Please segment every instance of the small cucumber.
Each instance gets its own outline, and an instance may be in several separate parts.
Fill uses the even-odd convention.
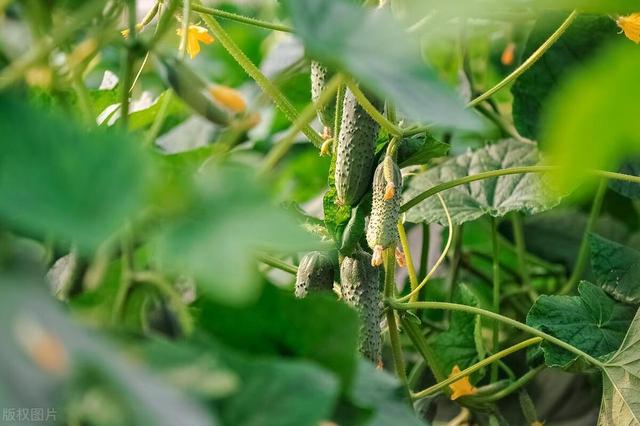
[[[347,90],[344,98],[343,111],[336,153],[335,178],[335,183],[337,194],[337,202],[342,205],[356,205],[369,188],[374,164],[375,147],[379,126],[359,104],[351,91]]]
[[[305,297],[309,292],[324,291],[331,291],[333,288],[335,269],[334,263],[330,256],[321,252],[315,251],[307,254],[301,259],[296,276],[295,293],[296,297],[301,298]]]
[[[358,250],[348,257],[343,258],[340,269],[341,279],[341,290],[343,299],[349,304],[357,309],[360,317],[360,342],[359,349],[362,355],[377,365],[381,365],[381,353],[382,347],[380,323],[382,312],[382,305],[379,287],[379,272],[371,266],[371,256],[364,251]]]
[[[390,247],[396,247],[399,238],[397,226],[400,211],[401,201],[402,178],[400,169],[390,156],[386,156],[376,169],[373,180],[372,199],[372,208],[366,234],[367,243],[374,252],[373,259],[373,264],[378,267],[382,262],[382,251]]]
[[[316,61],[311,61],[311,97],[313,102],[315,103],[331,78],[333,77],[334,73],[326,68],[325,66]],[[334,98],[321,107],[317,109],[318,117],[321,122],[330,133],[333,128],[335,119],[336,107],[336,99]]]

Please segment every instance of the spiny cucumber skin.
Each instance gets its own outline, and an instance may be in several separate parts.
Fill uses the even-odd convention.
[[[382,345],[380,324],[382,313],[382,305],[379,287],[379,271],[371,266],[371,256],[362,250],[358,250],[348,257],[344,258],[341,264],[341,290],[343,299],[358,311],[360,319],[360,339],[359,350],[362,355],[377,365],[381,364],[381,357]]]
[[[384,196],[386,191],[387,181],[384,170],[384,160],[377,167],[374,173],[372,195],[372,208],[366,234],[367,243],[374,251],[377,245],[384,249],[396,246],[399,238],[397,225],[400,212],[401,202],[402,176],[399,168],[395,162],[391,162],[392,169],[390,173],[395,187],[395,192],[392,198],[388,200],[384,200]]]
[[[335,184],[338,204],[355,206],[369,187],[374,163],[375,147],[379,126],[359,104],[351,91],[347,90],[344,98],[343,111],[336,153],[335,176]]]
[[[317,61],[311,61],[311,98],[315,104],[331,78],[335,74]],[[336,101],[335,97],[321,107],[317,109],[318,117],[323,125],[329,129],[333,129],[335,121],[336,107]]]
[[[331,258],[325,253],[315,251],[307,254],[301,259],[296,276],[295,293],[295,297],[302,298],[311,292],[330,291],[333,289],[334,275],[335,267]]]

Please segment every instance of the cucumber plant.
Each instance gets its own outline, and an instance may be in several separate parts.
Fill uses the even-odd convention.
[[[319,425],[532,425],[569,423],[601,426],[640,425],[640,169],[637,127],[640,14],[633,2],[546,2],[544,11],[534,2],[467,2],[388,0],[271,0],[215,5],[195,0],[62,0],[10,2],[0,1],[0,402],[3,422],[60,424]]]

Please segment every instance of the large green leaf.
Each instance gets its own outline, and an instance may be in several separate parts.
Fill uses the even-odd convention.
[[[403,30],[386,9],[370,10],[342,0],[286,0],[297,34],[301,37],[310,56],[354,76],[369,89],[382,98],[389,98],[410,119],[420,121],[435,121],[443,125],[477,129],[479,120],[468,111],[464,110],[462,101],[453,92],[441,83],[433,69],[426,65],[421,57],[419,44]]]
[[[459,224],[476,219],[486,214],[496,217],[500,217],[512,211],[520,211],[530,214],[538,213],[551,208],[559,203],[560,198],[548,183],[544,176],[537,174],[519,174],[481,180],[458,186],[442,192],[453,222]],[[540,159],[536,144],[518,142],[514,140],[506,140],[478,150],[457,156],[411,179],[403,195],[404,203],[428,189],[438,184],[471,175],[504,168],[537,165]],[[411,222],[437,222],[446,226],[447,222],[445,213],[437,197],[433,196],[407,211],[407,219]]]
[[[200,172],[195,183],[195,194],[188,196],[182,211],[169,220],[154,243],[160,261],[173,272],[193,275],[208,293],[219,300],[232,304],[248,303],[258,297],[261,284],[254,258],[255,250],[262,249],[288,250],[295,251],[312,248],[318,243],[297,225],[294,217],[272,205],[265,189],[246,169],[237,167],[223,167],[218,164]]]
[[[532,139],[537,139],[540,122],[540,115],[551,93],[557,88],[559,84],[572,70],[581,65],[602,45],[613,37],[618,37],[615,23],[608,16],[580,15],[563,35],[536,63],[517,79],[512,88],[512,92],[514,96],[513,109],[514,122],[518,130],[522,135]],[[566,11],[554,11],[541,14],[538,18],[529,36],[523,56],[527,58],[555,31],[568,15]]]
[[[636,307],[619,303],[612,299],[599,287],[583,280],[578,287],[579,296],[552,296],[544,295],[539,297],[527,316],[527,324],[562,340],[596,358],[603,359],[612,354],[620,345],[636,311]],[[545,355],[545,361],[547,365],[557,367],[568,368],[577,360],[578,356],[545,341],[541,345]]]
[[[635,426],[640,425],[640,386],[640,312],[638,312],[632,322],[620,347],[614,355],[605,363],[603,371],[603,394],[598,423],[599,426]]]
[[[640,252],[624,245],[615,242],[594,234],[591,234],[589,239],[591,252],[591,261],[592,269],[597,279],[597,283],[609,294],[617,300],[628,303],[638,303],[640,300]]]
[[[199,305],[199,317],[204,329],[221,341],[235,348],[256,354],[293,356],[314,361],[335,373],[342,381],[344,386],[348,386],[355,372],[357,359],[358,321],[356,313],[345,305],[323,295],[297,300],[289,293],[267,285],[257,303],[241,308],[226,307],[207,300],[202,300]]]
[[[546,110],[542,138],[550,154],[550,160],[562,167],[558,180],[565,188],[578,183],[585,177],[588,169],[617,169],[621,161],[640,152],[640,137],[637,131],[637,100],[640,96],[640,86],[635,72],[640,66],[640,52],[635,45],[622,38],[619,44],[613,46],[588,63],[577,72],[564,84]]]
[[[386,426],[392,424],[406,426],[418,426],[423,424],[413,413],[404,397],[404,393],[397,379],[385,371],[377,370],[371,363],[361,360],[358,365],[357,375],[349,396],[352,402],[360,407],[367,408],[373,412],[366,423],[369,426]],[[344,424],[351,424],[353,418],[346,418]]]
[[[407,167],[413,165],[420,165],[427,164],[431,159],[445,156],[449,151],[450,145],[440,141],[435,138],[431,134],[427,134],[405,139],[400,143],[398,151],[398,163],[401,168]]]
[[[457,365],[462,370],[481,360],[484,356],[484,348],[482,344],[480,317],[462,312],[452,312],[448,329],[430,339],[430,345],[432,349],[437,370],[447,375],[451,374],[453,367]],[[457,302],[463,304],[471,306],[478,306],[478,301],[467,285],[462,284],[458,286]],[[481,378],[482,373],[475,373],[472,378],[474,382]]]
[[[74,242],[82,249],[94,248],[113,233],[141,207],[149,175],[148,160],[132,139],[113,131],[85,131],[63,117],[48,114],[31,108],[22,102],[4,96],[0,98],[0,134],[4,135],[0,154],[0,218],[5,224],[41,237],[55,237],[66,242]]]

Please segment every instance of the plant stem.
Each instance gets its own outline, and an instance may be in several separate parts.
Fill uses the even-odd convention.
[[[526,373],[503,389],[491,395],[475,398],[473,400],[478,402],[485,403],[494,402],[504,398],[508,396],[514,392],[518,390],[527,384],[541,371],[545,368],[544,364],[530,370]]]
[[[379,112],[375,106],[371,103],[353,80],[348,80],[346,83],[349,89],[354,95],[357,101],[370,116],[374,120],[386,131],[393,136],[400,137],[403,135],[402,129],[397,126],[386,118],[383,114]]]
[[[431,370],[437,382],[438,381],[446,380],[446,374],[439,369],[437,362],[435,362],[436,357],[434,352],[421,332],[418,326],[412,322],[411,318],[408,318],[406,314],[401,313],[399,317],[403,329],[428,366]]]
[[[576,262],[570,278],[560,290],[560,294],[568,294],[575,286],[580,279],[584,271],[589,255],[589,234],[593,231],[600,213],[607,187],[607,179],[601,179],[593,201],[587,224],[583,234]]]
[[[280,159],[287,153],[295,141],[295,139],[304,126],[308,126],[311,121],[315,118],[317,111],[333,98],[339,87],[343,82],[343,78],[342,74],[336,74],[327,84],[315,103],[309,103],[297,118],[286,136],[278,142],[276,144],[265,158],[261,171],[263,174],[272,170]]]
[[[274,23],[261,20],[241,15],[218,9],[205,7],[205,6],[194,4],[192,6],[192,10],[199,13],[213,16],[234,21],[253,26],[272,30],[291,33],[294,32],[294,28],[282,24]]]
[[[543,340],[541,337],[535,337],[526,340],[519,343],[492,355],[469,367],[457,374],[453,375],[446,379],[422,391],[412,394],[413,399],[420,399],[435,393],[453,383],[498,360],[527,347],[538,343]]]
[[[430,225],[427,223],[422,223],[422,239],[420,260],[419,271],[419,276],[424,276],[427,272],[429,255],[430,239]]]
[[[120,282],[115,297],[114,305],[112,309],[111,322],[115,326],[120,319],[122,314],[128,293],[130,289],[133,264],[132,244],[130,234],[130,226],[127,225],[121,240],[121,269]]]
[[[405,212],[416,205],[433,195],[451,188],[479,180],[508,175],[527,173],[541,173],[561,170],[559,166],[549,166],[537,165],[535,166],[527,166],[508,168],[484,172],[474,175],[466,176],[436,185],[421,193],[401,206],[401,212]],[[640,176],[635,176],[621,173],[592,169],[585,172],[598,177],[625,181],[635,183],[640,183]]]
[[[408,382],[399,334],[396,322],[395,313],[394,309],[386,309],[386,316],[392,352],[392,356],[396,374],[402,386],[407,392],[409,406],[413,409],[411,401],[411,392],[408,386]],[[385,298],[390,298],[394,296],[395,286],[395,257],[393,248],[389,248],[385,250],[385,275],[384,292]]]
[[[551,36],[518,67],[514,71],[493,87],[467,104],[467,107],[473,107],[487,99],[513,81],[527,70],[542,57],[545,52],[558,40],[571,25],[576,18],[578,14],[576,10],[573,10],[565,20]]]
[[[402,248],[405,256],[410,284],[412,294],[418,286],[418,281],[415,270],[411,253],[406,234],[405,229],[401,221],[399,221],[397,225],[399,235]],[[413,302],[418,300],[418,292],[416,292],[410,297],[409,301]]]
[[[518,262],[519,271],[523,286],[530,287],[530,275],[526,257],[526,248],[523,224],[521,213],[515,212],[511,217],[512,226],[514,235],[514,240]]]
[[[493,299],[492,306],[495,313],[500,313],[500,265],[499,260],[498,227],[497,219],[492,217],[491,219],[492,247],[492,257]],[[492,328],[492,352],[497,353],[499,346],[499,321],[493,321]],[[492,383],[497,381],[498,373],[497,364],[493,364],[491,368],[491,374],[490,379]]]
[[[120,118],[120,123],[123,128],[127,129],[129,117],[129,113],[130,97],[129,93],[133,78],[133,65],[135,57],[134,48],[137,39],[136,30],[136,0],[127,0],[128,9],[127,13],[129,34],[128,38],[127,47],[123,55],[123,61],[121,69],[121,85]]]
[[[132,280],[136,282],[150,284],[157,288],[162,294],[166,296],[176,312],[177,317],[183,332],[188,337],[193,331],[193,320],[187,307],[180,296],[169,282],[161,275],[153,271],[139,271],[131,274]]]
[[[346,88],[343,82],[338,88],[336,95],[336,104],[334,122],[333,134],[334,142],[333,147],[337,146],[337,142],[339,139],[340,128],[342,120],[343,105]]]
[[[298,268],[270,255],[263,253],[257,254],[257,260],[267,265],[285,272],[287,272],[296,276]]]
[[[296,122],[298,114],[295,108],[286,97],[250,60],[235,43],[219,23],[211,16],[200,13],[201,16],[215,37],[219,40],[222,45],[251,78],[253,78],[265,93],[270,96],[276,105],[291,122]],[[322,145],[323,141],[321,136],[308,125],[304,125],[301,130],[309,139],[312,143],[318,147]]]
[[[442,302],[424,302],[400,303],[394,300],[387,300],[387,303],[392,307],[397,310],[434,309],[457,311],[480,315],[492,319],[497,320],[503,323],[536,336],[543,338],[543,339],[583,358],[590,363],[600,368],[604,367],[603,363],[590,355],[559,339],[530,326],[502,315],[476,307],[459,304]]]

